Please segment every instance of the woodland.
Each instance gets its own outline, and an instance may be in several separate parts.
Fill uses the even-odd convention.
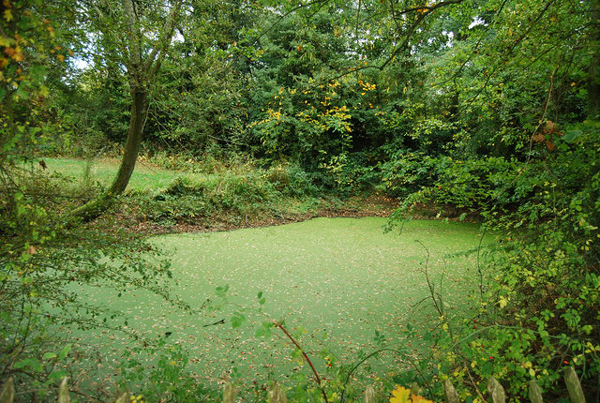
[[[452,381],[461,402],[486,402],[486,383],[491,375],[503,383],[509,401],[527,401],[530,380],[537,382],[548,402],[568,402],[563,371],[574,368],[588,402],[600,402],[600,0],[1,0],[0,19],[0,384],[14,384],[16,401],[55,401],[61,380],[68,376],[73,401],[115,401],[121,391],[133,392],[132,401],[167,402],[223,401],[223,382],[235,382],[242,401],[268,401],[267,384],[278,380],[288,401],[363,401],[365,386],[373,386],[379,402],[444,401],[443,381]],[[269,283],[292,249],[240,279],[239,287],[253,285],[254,308],[240,308],[234,287],[212,279],[222,275],[216,269],[187,273],[200,283],[195,301],[184,299],[188,259],[173,250],[183,250],[210,265],[237,251],[253,264],[254,245],[244,253],[245,237],[229,249],[190,242],[191,233],[230,240],[258,227],[332,216],[364,217],[362,238],[345,231],[359,225],[348,218],[307,222],[248,232],[253,239],[272,235],[307,249],[351,239],[340,247],[376,273],[374,258],[397,246],[376,231],[395,233],[408,260],[400,264],[406,277],[364,280],[370,292],[360,295],[361,275],[328,267],[314,251],[290,264],[321,268],[302,281],[308,285],[291,305]],[[202,332],[225,332],[238,357],[248,353],[237,332],[248,332],[269,349],[274,342],[284,345],[296,372],[283,381],[275,370],[241,375],[237,367],[199,374],[200,357],[171,329],[146,335],[127,314],[127,298],[134,294],[193,317],[206,314]],[[287,305],[298,306],[328,291],[315,279],[328,270],[339,279],[339,295],[373,301],[386,290],[422,288],[412,327],[394,298],[381,302],[382,317],[371,316],[373,345],[347,356],[341,341],[311,329],[307,318],[321,313],[316,306],[295,317],[278,311]],[[103,348],[94,348],[91,334],[128,340],[110,367]],[[459,258],[443,270],[436,256]],[[401,397],[402,390],[419,384],[419,393]],[[438,240],[435,249],[423,240]],[[329,330],[343,336],[344,327]]]

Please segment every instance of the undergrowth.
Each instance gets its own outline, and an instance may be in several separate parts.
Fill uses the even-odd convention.
[[[576,367],[588,399],[595,402],[600,396],[600,319],[598,307],[600,303],[600,232],[600,146],[597,121],[570,127],[564,136],[554,139],[553,147],[535,146],[526,160],[497,158],[463,161],[443,157],[437,161],[441,166],[429,172],[430,184],[408,195],[395,215],[396,219],[412,215],[421,205],[454,206],[463,209],[462,219],[470,212],[482,216],[488,229],[505,233],[503,240],[481,260],[478,272],[482,277],[480,295],[471,299],[471,304],[477,315],[459,320],[451,320],[440,310],[439,321],[430,330],[439,334],[427,360],[430,375],[437,380],[451,379],[459,385],[462,399],[482,397],[488,377],[493,376],[504,382],[510,397],[518,399],[526,398],[529,380],[536,380],[548,398],[564,398],[563,369],[568,366]]]

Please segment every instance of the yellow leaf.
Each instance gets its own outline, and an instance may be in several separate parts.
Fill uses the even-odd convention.
[[[61,54],[59,54],[58,53],[57,58],[60,62],[64,62],[65,58],[65,56]]]
[[[392,392],[392,396],[390,399],[390,403],[409,403],[410,397],[410,390],[400,386],[399,386]]]
[[[499,304],[500,308],[505,308],[507,306],[508,302],[508,301],[505,297],[501,296],[499,300]]]
[[[15,40],[12,39],[8,37],[0,36],[0,46],[5,47],[11,46],[11,45],[15,43]]]
[[[4,19],[8,22],[12,21],[13,19],[12,10],[8,9],[4,11]]]

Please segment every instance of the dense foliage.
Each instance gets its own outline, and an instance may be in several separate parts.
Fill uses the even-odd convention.
[[[141,147],[145,157],[169,168],[194,169],[203,163],[241,155],[256,162],[257,170],[200,184],[180,179],[159,195],[143,195],[149,219],[166,224],[208,217],[216,210],[230,210],[240,215],[259,210],[281,196],[372,193],[399,198],[401,205],[393,219],[425,214],[482,221],[486,229],[504,234],[504,239],[480,261],[481,294],[471,300],[474,318],[451,318],[441,312],[432,354],[420,367],[428,382],[449,377],[459,381],[464,399],[493,375],[508,382],[513,398],[523,397],[528,379],[538,379],[543,389],[554,390],[564,364],[574,365],[591,400],[597,399],[600,376],[600,250],[600,50],[600,2],[596,0],[446,0],[429,2],[412,0],[342,2],[333,0],[303,2],[180,0],[67,1],[5,0],[0,6],[0,317],[0,378],[52,372],[57,358],[67,358],[60,341],[49,338],[47,328],[70,322],[93,326],[103,314],[79,301],[67,285],[72,282],[90,285],[111,281],[115,287],[144,287],[170,298],[161,279],[170,272],[151,258],[154,250],[134,234],[79,223],[78,217],[92,218],[110,206],[96,203],[124,191]],[[59,178],[46,175],[43,155],[87,156],[124,153],[122,169],[110,189],[79,189]],[[73,215],[69,212],[91,200],[97,214]],[[44,378],[50,382],[64,373]]]

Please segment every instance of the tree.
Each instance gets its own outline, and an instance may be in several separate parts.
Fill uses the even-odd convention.
[[[183,0],[138,3],[134,0],[123,0],[117,4],[90,4],[86,10],[89,18],[110,46],[120,50],[122,55],[119,61],[126,69],[131,100],[130,120],[124,152],[119,170],[115,179],[107,192],[71,212],[71,217],[83,219],[85,221],[93,219],[102,214],[111,203],[115,196],[121,194],[126,188],[135,166],[148,114],[148,98],[152,88],[153,82],[172,41],[177,22],[181,15]],[[163,12],[169,12],[166,21],[162,23]],[[97,22],[92,21],[97,17]]]
[[[0,147],[0,378],[3,382],[13,377],[20,386],[19,395],[22,400],[53,400],[47,394],[52,385],[68,374],[58,363],[66,359],[71,347],[66,340],[58,340],[54,335],[58,329],[97,326],[114,314],[82,297],[73,286],[101,284],[124,290],[133,287],[143,288],[169,299],[165,278],[170,275],[167,263],[146,261],[145,253],[152,253],[152,246],[125,230],[114,236],[98,228],[77,227],[68,229],[62,227],[62,208],[68,207],[74,195],[66,189],[60,181],[45,174],[45,163],[35,158],[51,141],[50,133],[55,124],[48,112],[48,98],[50,94],[51,70],[64,71],[67,58],[72,51],[64,45],[71,39],[69,29],[61,29],[60,19],[70,11],[62,2],[24,1],[3,1],[0,6]]]

